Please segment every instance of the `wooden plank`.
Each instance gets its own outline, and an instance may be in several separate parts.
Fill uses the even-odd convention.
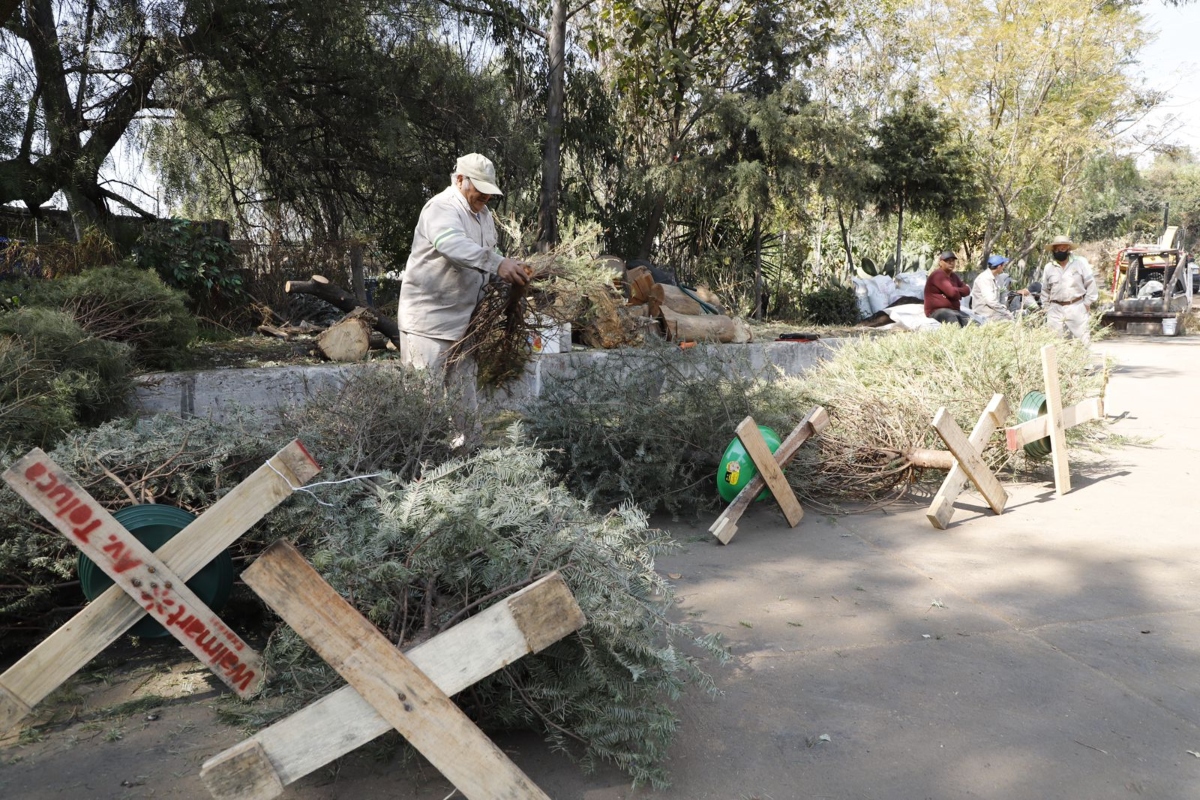
[[[1006,445],[1008,450],[1015,451],[1034,441],[1050,436],[1050,426],[1048,416],[1042,415],[1026,422],[1006,429]],[[1096,397],[1086,399],[1077,404],[1062,409],[1063,428],[1068,429],[1089,422],[1104,419],[1104,411],[1102,398]]]
[[[737,532],[736,522],[766,485],[761,473],[754,477],[717,519],[709,529],[721,544],[727,544]],[[776,451],[774,455],[776,462],[781,467],[786,466],[795,456],[803,444],[810,438],[826,429],[830,422],[829,416],[823,407],[817,406],[797,425]]]
[[[954,512],[954,504],[966,485],[968,476],[956,459],[927,512],[927,518],[934,527],[940,530],[946,529]],[[968,441],[975,453],[982,453],[995,430],[1003,425],[1010,413],[1006,400],[1002,394],[997,393],[993,396],[971,432]]]
[[[261,745],[255,739],[248,739],[227,750],[205,763],[204,768],[209,770],[207,776],[202,770],[202,778],[213,797],[219,800],[232,800],[237,797],[243,800],[270,800],[282,794],[284,787]]]
[[[1043,373],[1047,403],[1047,413],[1052,449],[1051,455],[1057,496],[1063,496],[1071,490],[1071,484],[1060,388],[1058,377],[1056,346],[1050,343],[1041,349]]]
[[[426,642],[407,651],[405,655],[447,695],[456,694],[503,667],[581,628],[586,620],[561,576],[555,572]],[[393,728],[352,686],[345,686],[286,718],[256,733],[252,738],[261,747],[283,786],[287,786]],[[232,748],[204,763],[200,777],[207,785],[209,777],[230,768],[222,763]],[[229,793],[217,796],[225,800],[256,800],[259,795]]]
[[[0,676],[0,682],[21,705],[6,703],[0,695],[0,733],[8,730],[27,714],[29,710],[112,643],[144,616],[144,610],[119,587],[113,585]],[[292,441],[155,553],[170,569],[185,580],[189,579],[291,494],[294,487],[308,482],[320,469],[299,441]]]
[[[2,479],[106,574],[240,697],[248,698],[258,691],[265,677],[261,658],[185,585],[185,581],[142,544],[42,451],[36,448],[5,471]]]
[[[790,527],[794,527],[802,520],[804,513],[800,504],[782,472],[773,454],[751,416],[747,418],[736,428],[736,434],[784,513]]]
[[[942,407],[934,417],[933,426],[959,462],[959,466],[970,480],[974,483],[995,513],[1001,514],[1007,501],[1007,493],[983,461],[979,453],[946,410]]]
[[[282,539],[274,544],[242,574],[243,580],[295,630],[335,670],[469,800],[512,800],[548,797],[480,731],[437,685],[328,585],[291,545]]]

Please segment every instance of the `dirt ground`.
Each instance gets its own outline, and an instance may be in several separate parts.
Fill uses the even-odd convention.
[[[723,693],[712,699],[692,694],[680,704],[682,723],[669,765],[674,785],[665,791],[633,790],[615,769],[587,777],[532,735],[502,736],[495,739],[549,796],[566,800],[753,800],[816,798],[1194,798],[1200,795],[1200,552],[1197,535],[1200,434],[1200,337],[1110,339],[1094,346],[1119,362],[1109,385],[1105,408],[1115,431],[1144,443],[1074,462],[1072,493],[1056,499],[1048,472],[1028,483],[1012,485],[1006,514],[993,517],[975,494],[964,495],[949,531],[932,529],[919,503],[837,518],[810,512],[794,531],[768,503],[753,509],[729,547],[711,544],[702,524],[671,526],[684,548],[657,564],[678,585],[682,613],[701,630],[722,633],[735,658],[713,672]],[[116,646],[37,708],[24,727],[0,740],[0,798],[207,798],[197,774],[202,762],[246,735],[222,720],[232,701],[171,641]],[[362,752],[298,781],[283,796],[298,799],[385,798],[444,800],[453,788],[431,768]]]

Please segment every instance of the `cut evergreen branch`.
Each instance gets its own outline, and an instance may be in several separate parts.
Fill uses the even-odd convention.
[[[1038,320],[964,327],[948,326],[922,333],[864,337],[845,343],[833,357],[805,375],[788,381],[788,388],[807,404],[822,404],[831,415],[831,427],[815,440],[818,446],[802,448],[787,473],[799,496],[808,503],[828,508],[831,501],[883,500],[904,494],[914,482],[940,483],[945,472],[917,469],[905,455],[919,448],[945,449],[930,423],[938,409],[945,406],[963,430],[970,430],[994,393],[1005,394],[1013,416],[1005,424],[1013,424],[1021,399],[1030,391],[1044,391],[1040,350],[1045,344],[1056,344],[1063,404],[1068,405],[1102,393],[1107,372],[1092,368],[1090,353],[1076,341],[1060,338]],[[1023,453],[1009,454],[999,433],[984,450],[984,459],[995,469],[1011,462],[1016,466],[1029,466]],[[1067,431],[1070,443],[1101,443],[1108,434],[1102,423],[1094,422]]]
[[[633,501],[650,513],[661,510],[677,515],[694,515],[717,508],[718,500],[715,477],[722,453],[733,437],[735,427],[748,415],[784,435],[805,415],[796,387],[779,383],[774,367],[754,368],[742,348],[715,345],[685,350],[659,342],[642,348],[607,351],[604,359],[580,364],[569,378],[547,377],[540,397],[524,409],[531,433],[549,452],[550,463],[572,489],[601,507]]]
[[[545,452],[524,442],[515,425],[506,444],[429,470],[417,481],[386,480],[380,484],[378,499],[354,510],[357,520],[330,533],[312,558],[320,572],[400,647],[422,642],[556,569],[560,571],[588,620],[584,628],[540,653],[526,657],[476,685],[462,699],[471,714],[486,726],[540,730],[552,745],[578,758],[585,771],[609,761],[629,773],[636,783],[667,784],[663,762],[679,721],[672,705],[689,683],[713,691],[712,679],[699,667],[698,656],[725,657],[715,637],[698,635],[669,619],[674,590],[653,568],[656,555],[677,545],[665,532],[649,528],[644,513],[629,504],[602,515],[570,494],[547,465]],[[279,628],[266,652],[287,687],[300,689],[302,698],[325,693],[335,682],[333,672],[288,629]]]

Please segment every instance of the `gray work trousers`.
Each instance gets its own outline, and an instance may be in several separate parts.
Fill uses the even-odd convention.
[[[472,450],[482,444],[482,427],[479,420],[477,386],[477,366],[474,358],[469,357],[455,362],[447,366],[446,355],[455,342],[448,340],[429,338],[400,332],[400,350],[402,364],[443,374],[443,382],[448,391],[458,395],[460,402],[461,413],[456,415],[453,422],[467,449]]]

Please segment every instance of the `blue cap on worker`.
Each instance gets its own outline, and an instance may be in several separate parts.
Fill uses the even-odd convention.
[[[987,262],[989,269],[994,269],[1002,265],[1009,263],[1009,259],[1000,255],[993,255],[988,258]]]

